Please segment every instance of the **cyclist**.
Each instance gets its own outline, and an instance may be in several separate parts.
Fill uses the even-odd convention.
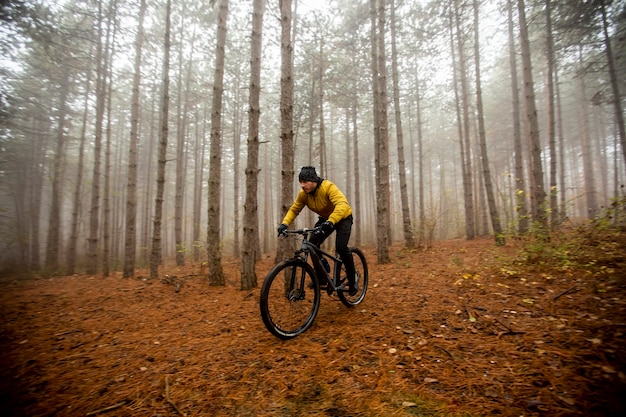
[[[327,179],[323,179],[318,176],[314,167],[310,166],[303,166],[299,174],[299,179],[301,190],[278,228],[279,235],[283,233],[299,214],[305,205],[320,217],[314,227],[321,226],[321,231],[309,240],[319,246],[332,232],[336,230],[336,250],[346,268],[350,296],[354,296],[358,290],[355,280],[355,269],[351,251],[348,246],[353,221],[352,210],[345,196],[335,184]]]

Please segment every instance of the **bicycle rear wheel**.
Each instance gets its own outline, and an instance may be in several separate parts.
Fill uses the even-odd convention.
[[[345,306],[352,307],[362,302],[367,291],[368,283],[368,268],[365,256],[361,250],[357,248],[351,248],[352,256],[353,257],[356,275],[355,279],[358,286],[358,291],[354,296],[350,296],[347,290],[341,291],[338,292],[338,297]],[[346,274],[344,265],[342,267],[342,275]],[[347,279],[345,279],[345,284],[347,287]]]
[[[267,329],[274,335],[281,339],[288,339],[298,336],[311,326],[318,312],[320,303],[320,292],[319,283],[311,266],[301,259],[291,258],[276,265],[270,270],[263,283],[260,295],[260,310],[263,321]]]

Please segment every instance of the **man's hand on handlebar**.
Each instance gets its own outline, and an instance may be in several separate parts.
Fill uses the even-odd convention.
[[[284,224],[280,224],[277,230],[278,234],[278,238],[279,237],[282,235],[286,235],[286,231],[288,228],[288,226]]]
[[[330,234],[332,231],[334,227],[333,223],[329,221],[325,221],[318,227],[316,233],[325,234]]]

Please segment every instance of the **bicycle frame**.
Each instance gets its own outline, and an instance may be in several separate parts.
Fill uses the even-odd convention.
[[[310,255],[314,270],[321,284],[323,279],[325,279],[328,285],[327,293],[331,294],[342,289],[342,287],[339,282],[340,273],[343,262],[338,256],[334,256],[320,248],[309,240],[309,236],[319,230],[319,227],[312,229],[302,229],[297,233],[303,235],[303,240],[301,244],[301,248],[295,252],[295,256],[300,258],[307,262]],[[325,257],[333,260],[333,273],[332,277],[326,271],[322,263],[322,258]],[[290,233],[290,231],[286,231],[286,233]]]
[[[329,293],[336,291],[340,288],[338,277],[339,279],[342,262],[338,256],[334,256],[307,240],[302,241],[302,248],[299,252],[304,253],[303,259],[307,262],[307,256],[310,256],[315,271],[319,279],[325,278],[329,286]],[[333,260],[333,273],[331,278],[330,273],[327,272],[322,262],[322,257],[325,257]]]

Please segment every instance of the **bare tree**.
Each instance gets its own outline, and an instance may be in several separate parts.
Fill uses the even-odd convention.
[[[601,13],[602,19],[602,26],[606,53],[607,57],[609,74],[613,96],[613,101],[615,115],[624,162],[626,165],[626,131],[622,106],[622,98],[620,94],[618,77],[615,66],[615,59],[614,59],[608,30],[608,26],[606,12],[605,0],[600,0]]]
[[[104,20],[102,17],[102,4],[98,3],[98,37],[96,53],[97,76],[96,77],[96,116],[94,136],[94,162],[92,174],[91,189],[91,198],[89,228],[88,247],[87,274],[95,274],[98,269],[98,253],[100,210],[100,203],[101,193],[100,189],[101,179],[103,122],[105,109],[106,83],[107,67],[106,52],[102,44],[103,40],[103,32],[102,25]]]
[[[169,129],[169,104],[170,100],[169,93],[170,75],[169,77],[171,41],[170,37],[171,29],[171,0],[167,0],[166,7],[164,41],[164,50],[162,70],[162,84],[160,114],[159,149],[158,148],[157,186],[155,202],[150,262],[150,278],[155,280],[158,276],[158,270],[159,266],[162,261],[162,221],[164,194],[165,178],[165,171],[167,159],[167,148]]]
[[[454,76],[455,74],[455,89],[457,112],[457,120],[463,124],[459,123],[459,141],[463,183],[464,197],[466,239],[470,240],[474,239],[476,232],[475,219],[474,196],[473,187],[474,187],[472,163],[472,157],[470,135],[469,102],[469,92],[466,67],[466,61],[464,45],[465,37],[461,28],[461,10],[458,0],[454,0],[454,10],[450,13],[454,13],[454,27],[456,28],[458,56],[458,71],[455,66]],[[457,83],[460,84],[460,101]],[[451,49],[454,54],[454,44]]]
[[[387,112],[387,101],[386,84],[387,80],[384,37],[385,33],[385,0],[378,0],[378,6],[376,0],[370,0],[370,11],[371,29],[370,33],[371,53],[371,65],[374,100],[374,121],[376,196],[376,226],[377,248],[377,259],[380,264],[385,264],[390,262],[389,252],[390,240],[389,202],[390,204],[389,178],[388,123]]]
[[[392,71],[393,93],[394,111],[396,127],[396,135],[398,159],[398,165],[401,201],[401,205],[405,245],[408,249],[415,247],[415,242],[411,222],[411,218],[408,198],[407,181],[404,146],[404,139],[400,103],[400,97],[397,44],[396,39],[396,32],[395,1],[391,0],[390,7],[390,23],[391,39],[392,61]]]
[[[211,121],[210,164],[209,170],[208,203],[207,247],[209,276],[209,284],[214,286],[225,285],[225,279],[221,261],[220,214],[221,194],[220,190],[221,184],[221,126],[225,53],[227,29],[228,7],[228,0],[220,0],[218,18],[215,70],[213,86]]]
[[[186,186],[186,173],[187,169],[186,146],[186,139],[189,116],[190,99],[189,96],[190,84],[193,72],[193,56],[195,36],[195,24],[194,30],[191,35],[191,40],[187,42],[184,39],[186,21],[184,12],[186,7],[183,1],[183,6],[182,17],[180,23],[180,35],[183,40],[181,44],[187,44],[191,52],[188,62],[185,62],[183,51],[180,51],[179,56],[177,111],[177,127],[175,179],[175,192],[174,203],[175,207],[174,218],[175,257],[177,266],[183,266],[185,263],[185,255],[186,251],[183,233],[184,201],[184,197]],[[186,72],[183,70],[186,63]]]
[[[545,228],[546,224],[545,205],[546,194],[543,179],[543,167],[541,159],[541,147],[537,114],[536,108],[530,49],[530,44],[526,19],[524,0],[518,0],[518,13],[520,37],[520,44],[523,69],[522,71],[525,112],[527,125],[526,134],[530,149],[530,153],[529,158],[530,162],[531,194],[531,211],[534,222],[540,227]]]
[[[551,0],[545,0],[546,30],[546,56],[547,64],[546,85],[548,125],[548,139],[550,160],[549,161],[550,222],[552,227],[557,226],[559,219],[559,209],[557,199],[557,163],[556,140],[556,116],[554,86],[555,61],[554,44],[552,29]]]
[[[256,262],[260,255],[258,208],[259,137],[260,100],[262,41],[263,18],[265,7],[265,0],[254,0],[251,45],[251,68],[249,92],[249,106],[246,179],[246,198],[244,207],[243,250],[241,284],[242,289],[250,289],[257,286],[257,279],[255,271]]]
[[[136,232],[137,220],[137,180],[139,129],[139,114],[140,108],[139,93],[141,81],[141,65],[143,41],[144,36],[143,31],[143,25],[146,8],[146,0],[141,0],[140,4],[138,20],[138,27],[135,39],[135,53],[133,82],[131,102],[131,124],[128,163],[128,170],[126,204],[125,233],[125,250],[123,276],[125,278],[133,276],[135,267],[136,257],[136,244],[137,236]]]
[[[66,274],[71,275],[75,273],[77,252],[78,240],[79,218],[82,206],[81,201],[81,197],[83,182],[86,139],[86,132],[88,112],[89,107],[88,104],[90,92],[92,71],[87,71],[87,76],[85,89],[83,114],[79,139],[78,160],[76,171],[75,184],[73,194],[73,199],[71,221],[70,230],[67,247],[66,258]]]
[[[69,85],[69,71],[66,69],[61,75],[59,94],[60,94],[58,108],[56,143],[52,175],[52,185],[50,209],[46,251],[45,266],[48,273],[56,273],[59,267],[59,251],[61,239],[60,233],[61,221],[61,202],[62,194],[61,192],[65,168],[66,129],[67,115],[67,101]]]
[[[513,133],[514,163],[514,180],[515,187],[514,191],[517,213],[518,211],[518,233],[523,234],[527,232],[528,228],[528,220],[527,203],[524,174],[524,167],[522,149],[519,91],[515,44],[512,0],[508,0],[507,5],[509,44],[509,59],[511,75],[511,82]]]
[[[481,77],[480,66],[479,22],[478,13],[479,9],[477,0],[473,0],[474,18],[474,56],[475,62],[477,113],[479,137],[484,185],[490,217],[495,239],[496,245],[504,245],[505,240],[495,199],[489,163],[484,118]]]
[[[280,101],[281,135],[281,175],[280,216],[285,215],[291,205],[293,198],[294,152],[293,109],[293,90],[294,86],[293,73],[293,48],[291,32],[292,24],[292,0],[279,0],[281,19],[281,83]],[[285,258],[292,247],[290,240],[283,239],[279,241],[276,255],[278,260]]]

